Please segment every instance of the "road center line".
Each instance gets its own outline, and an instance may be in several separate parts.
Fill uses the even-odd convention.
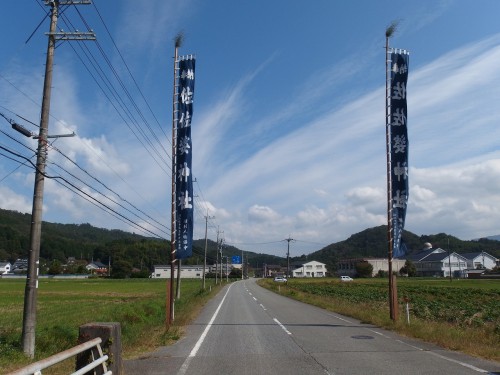
[[[273,319],[288,335],[292,335],[292,333],[286,329],[286,327],[275,318]]]
[[[182,375],[185,374],[188,368],[191,361],[196,355],[199,349],[204,341],[206,337],[224,302],[233,284],[231,284],[228,288],[223,298],[206,327],[202,334],[193,348],[189,355],[184,362],[179,370],[178,375]]]

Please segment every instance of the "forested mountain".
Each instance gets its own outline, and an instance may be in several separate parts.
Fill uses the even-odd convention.
[[[114,269],[121,270],[120,275],[129,275],[133,269],[142,270],[144,274],[149,274],[154,265],[168,264],[170,257],[170,241],[150,238],[119,230],[111,230],[93,227],[89,224],[60,224],[44,222],[42,226],[42,232],[40,258],[47,263],[56,261],[64,265],[69,257],[87,261],[98,260],[105,264],[111,263]],[[298,261],[314,260],[326,263],[329,270],[334,270],[338,260],[344,258],[369,257],[387,257],[387,226],[378,226],[352,235],[346,240],[329,245],[315,252],[295,258],[291,258],[291,262]],[[0,209],[0,260],[13,262],[19,258],[28,258],[31,215]],[[430,242],[433,246],[460,253],[485,251],[500,258],[500,242],[489,239],[482,239],[470,241],[464,241],[444,233],[419,236],[404,230],[403,237],[408,255],[420,251],[426,242]],[[260,268],[263,264],[286,265],[285,258],[245,251],[243,256],[253,268]],[[205,239],[200,239],[193,242],[193,256],[183,261],[183,264],[203,264],[205,248]],[[207,264],[213,264],[216,258],[217,242],[207,240]],[[223,246],[223,256],[241,256],[243,251],[233,246]]]
[[[148,275],[155,265],[169,264],[170,254],[170,241],[155,239],[119,230],[111,230],[94,227],[89,224],[62,224],[43,222],[42,229],[40,255],[41,260],[51,264],[54,260],[64,265],[69,257],[88,262],[97,260],[105,264],[111,263],[114,269],[121,269],[120,275],[129,273],[132,269],[141,270]],[[0,261],[9,261],[13,263],[17,258],[28,258],[31,215],[7,210],[0,209]],[[284,259],[270,255],[245,252],[245,260],[249,259],[252,265],[273,264],[282,264]],[[203,264],[205,240],[194,240],[193,247],[193,256],[183,261],[183,264]],[[214,264],[216,257],[217,243],[208,239],[207,244],[207,264]],[[242,256],[241,250],[231,246],[223,246],[223,256]]]
[[[387,231],[387,226],[385,225],[367,229],[351,236],[346,240],[326,246],[322,249],[312,253],[307,256],[296,258],[296,260],[313,259],[327,264],[327,269],[331,270],[335,269],[335,265],[339,259],[365,257],[387,257],[388,252]],[[403,240],[406,247],[406,254],[413,254],[418,252],[423,249],[425,243],[431,243],[435,248],[439,247],[452,252],[463,253],[479,252],[483,251],[500,258],[500,242],[489,239],[483,239],[467,241],[463,241],[457,238],[444,233],[418,236],[408,231],[403,231]]]
[[[246,264],[247,261],[254,268],[262,267],[263,264],[271,264],[286,265],[286,259],[284,258],[266,254],[246,251],[243,251],[233,246],[224,245],[223,250],[223,257],[227,256],[231,259],[232,256],[243,256]],[[201,239],[193,241],[193,257],[183,262],[186,264],[200,264],[203,262],[205,243],[205,239]],[[208,239],[207,244],[207,262],[212,265],[216,259],[216,255],[217,243]]]

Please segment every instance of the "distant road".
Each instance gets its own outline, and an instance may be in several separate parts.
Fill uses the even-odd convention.
[[[186,336],[174,345],[162,348],[142,359],[125,361],[126,374],[154,375],[159,374],[200,375],[243,374],[249,375],[276,374],[290,375],[339,374],[440,374],[500,374],[500,363],[481,360],[458,353],[447,351],[433,345],[402,337],[388,331],[315,307],[283,297],[258,286],[253,278],[228,285],[208,304],[195,322],[187,328]]]

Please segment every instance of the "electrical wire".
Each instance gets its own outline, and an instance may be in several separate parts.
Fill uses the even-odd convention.
[[[138,124],[134,117],[130,112],[124,101],[121,96],[116,94],[117,92],[113,85],[111,85],[108,78],[106,84],[106,78],[102,78],[107,76],[103,70],[97,62],[97,60],[87,47],[83,47],[84,43],[78,43],[82,47],[81,49],[86,58],[90,63],[96,73],[99,77],[104,86],[99,85],[99,81],[89,68],[84,62],[82,57],[77,53],[75,48],[72,47],[75,52],[82,63],[94,80],[100,89],[108,100],[119,114],[122,119],[127,124],[134,135],[140,142],[145,149],[149,152],[149,147],[153,150],[162,161],[165,162],[161,155],[153,144],[153,141],[146,134],[141,128],[140,132],[142,138],[145,139],[149,146],[148,147],[144,144],[140,138],[137,133],[135,133],[129,123],[125,119],[121,113],[125,113],[134,124]],[[119,77],[116,69],[112,65],[110,60],[107,56],[105,52],[100,43],[96,43],[97,46],[103,58],[107,62],[109,69],[110,69],[124,91],[129,100],[131,101],[132,105],[139,114],[139,117],[141,117],[152,136],[152,139],[156,141],[160,146],[162,148],[161,142],[151,127],[147,122],[145,117],[140,110],[137,104],[132,97],[130,93],[125,86],[124,82]],[[151,108],[144,95],[132,74],[129,67],[126,62],[118,48],[106,24],[94,2],[94,7],[110,38],[132,80],[150,112],[164,136],[168,139],[167,135],[161,126],[157,118]],[[195,180],[198,187],[199,192],[202,197],[203,201],[201,203],[199,200],[193,199],[194,204],[195,204],[199,207],[207,208],[206,201],[200,188],[197,180]],[[56,163],[51,163],[60,168],[70,175],[86,185],[88,187],[92,189],[108,199],[110,199],[106,195],[96,190],[89,185],[85,183],[77,177],[66,170]],[[121,199],[135,209],[154,221],[151,217],[141,210],[127,201],[103,184],[103,186]],[[64,15],[64,13],[70,6],[66,6],[60,13],[61,19],[69,25],[73,24],[69,21],[69,17]],[[81,193],[85,192],[78,190],[78,188],[62,177],[56,176],[51,177],[47,176],[47,178],[53,178],[60,183],[60,181],[56,179],[60,178]],[[122,111],[119,110],[105,90],[104,88],[105,86],[110,93],[115,93],[113,97],[116,103],[122,103],[118,105],[122,107]],[[35,101],[30,98],[20,90],[7,79],[0,75],[0,77],[5,80],[29,99],[33,102],[38,105]],[[88,24],[85,19],[80,12],[76,9],[80,18],[89,30]],[[209,222],[211,230],[217,230],[212,218],[209,218]],[[26,42],[28,42],[34,34],[39,28],[41,24],[47,17],[50,12],[45,15],[43,20],[33,33]],[[80,167],[75,163],[75,165],[92,178],[90,174]],[[52,146],[52,148],[57,150],[60,154],[66,157],[61,151]],[[170,171],[168,167],[166,171],[160,166],[161,169],[168,174]],[[124,182],[126,182],[122,177],[113,170],[113,172],[119,176]],[[158,165],[159,164],[157,159],[150,154]],[[29,121],[20,116],[18,116],[28,122]],[[29,122],[37,127],[39,125]],[[197,209],[195,212],[198,212],[198,216],[201,216]],[[161,223],[157,222],[160,226],[164,226]],[[106,164],[111,170],[113,169],[110,166]],[[96,181],[100,183],[99,179],[95,179]],[[165,152],[169,158],[168,152]],[[113,203],[118,204],[115,200]],[[122,208],[127,209],[119,204]],[[24,164],[28,163],[28,160],[27,160]],[[42,5],[38,2],[37,2],[40,6]],[[22,145],[26,148],[28,146]],[[33,152],[35,150],[29,149]],[[7,135],[8,136],[5,132],[1,132]],[[72,161],[68,157],[68,160]],[[96,152],[93,150],[94,154]],[[128,211],[132,213],[129,209]],[[87,50],[87,53],[84,51]]]
[[[79,47],[109,92],[108,94],[84,61],[73,45],[69,44],[84,67],[125,124],[131,131],[144,148],[163,171],[167,174],[169,173],[168,163],[164,158],[152,141],[139,124],[123,99],[109,79],[93,54],[86,45],[79,43]],[[98,41],[94,41],[113,75],[147,127],[152,131],[145,118],[122,81],[113,65]],[[69,27],[73,25],[66,17],[62,17],[63,22]],[[157,137],[153,135],[161,149],[161,143]],[[110,94],[118,104],[118,106],[110,99]],[[122,112],[128,117],[129,121],[126,120]],[[132,123],[136,130],[132,129]],[[144,142],[150,146],[148,148]],[[169,156],[165,149],[165,154]],[[143,138],[139,137],[139,133]],[[156,156],[151,153],[153,151]],[[120,107],[121,111],[117,108]]]
[[[51,149],[56,151],[67,160],[83,172],[89,177],[128,204],[136,210],[144,215],[164,228],[164,229],[159,228],[141,217],[114,200],[104,194],[85,182],[81,179],[65,169],[65,168],[54,162],[50,163],[55,165],[69,175],[104,197],[121,207],[140,219],[143,220],[153,227],[168,235],[167,231],[170,231],[170,229],[154,219],[149,215],[144,212],[128,201],[97,178],[93,176],[66,155],[59,149],[52,144],[48,145]],[[32,152],[37,153],[34,149],[30,148],[4,131],[0,129],[0,132],[4,134],[9,138],[25,147]],[[9,118],[2,113],[0,114],[5,120],[11,124],[15,124],[15,121]],[[11,160],[18,162],[20,162],[4,154],[1,155]],[[82,196],[79,192],[63,184],[62,184],[79,195]],[[14,150],[10,150],[5,147],[5,149],[12,154],[17,154]],[[1,180],[4,180],[9,175],[14,172],[11,172]],[[22,164],[15,169],[21,168]],[[29,163],[27,161],[22,165]],[[91,201],[89,202],[95,204],[95,203]],[[27,157],[21,156],[25,158]]]
[[[14,155],[27,161],[35,168],[37,172],[41,174],[46,178],[55,180],[59,180],[63,181],[73,189],[74,189],[99,205],[106,212],[110,211],[117,215],[129,223],[145,232],[149,233],[158,238],[167,239],[153,232],[123,215],[118,212],[104,203],[93,197],[89,194],[85,192],[69,181],[65,178],[61,176],[51,176],[39,170],[33,162],[28,158],[4,147],[0,145],[0,149],[2,149]]]
[[[129,205],[134,209],[138,211],[159,225],[168,230],[171,228],[168,228],[163,224],[159,222],[146,213],[124,198],[118,193],[109,187],[97,178],[91,174],[71,159],[60,150],[52,145],[52,149],[56,151],[67,160],[83,172],[90,178],[98,183],[111,193],[115,195],[121,200]],[[59,166],[68,173],[65,169]],[[100,193],[104,196],[106,195]]]

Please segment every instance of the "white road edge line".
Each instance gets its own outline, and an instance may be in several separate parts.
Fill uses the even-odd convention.
[[[292,333],[286,329],[286,327],[275,318],[273,319],[288,335],[292,335]]]
[[[370,331],[382,336],[385,338],[389,339],[393,339],[395,341],[410,347],[416,350],[421,351],[428,354],[436,356],[439,358],[458,364],[462,366],[481,373],[487,373],[489,372],[485,370],[474,366],[464,362],[447,357],[443,355],[436,353],[430,350],[425,350],[416,346],[412,345],[408,343],[398,339],[394,339],[388,336],[374,330],[370,330]]]
[[[199,349],[204,341],[206,337],[224,302],[233,284],[231,284],[225,294],[223,298],[208,324],[202,334],[193,348],[189,355],[184,362],[178,372],[179,375],[185,374],[188,368],[191,361],[196,355]]]

